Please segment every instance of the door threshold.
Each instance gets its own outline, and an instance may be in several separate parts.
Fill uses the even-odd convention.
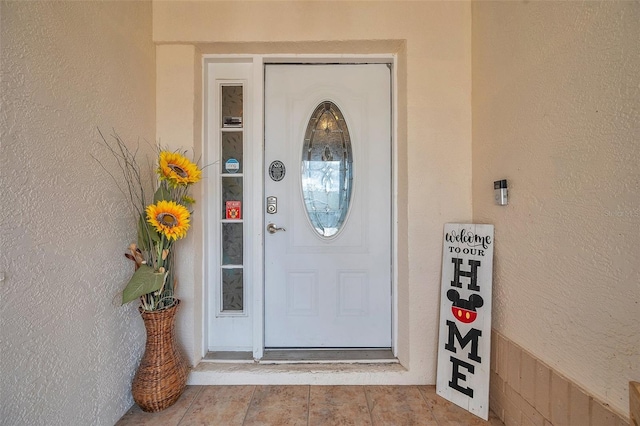
[[[214,351],[208,352],[202,361],[206,362],[231,363],[287,364],[333,364],[346,363],[355,364],[359,363],[366,364],[381,363],[392,364],[399,363],[398,359],[394,356],[391,349],[301,349],[287,348],[285,349],[265,349],[263,358],[259,360],[254,360],[252,352],[228,351]]]
[[[263,358],[259,361],[262,363],[368,363],[398,363],[391,349],[290,349],[265,349]]]

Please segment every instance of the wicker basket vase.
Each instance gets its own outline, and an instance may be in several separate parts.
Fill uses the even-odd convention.
[[[175,335],[175,316],[180,302],[178,299],[175,305],[167,309],[156,311],[144,311],[140,308],[142,318],[144,322],[147,335],[145,351],[132,383],[132,391],[133,399],[140,408],[147,412],[155,412],[160,411],[174,404],[183,392],[186,386],[188,367],[176,342]]]

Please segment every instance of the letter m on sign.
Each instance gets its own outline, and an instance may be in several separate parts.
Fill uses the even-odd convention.
[[[457,327],[455,322],[447,320],[446,322],[448,329],[448,337],[447,342],[445,345],[445,349],[454,353],[458,352],[457,351],[453,340],[457,340],[460,345],[461,349],[465,348],[470,341],[471,343],[470,351],[468,354],[468,358],[479,363],[483,360],[481,358],[478,354],[478,342],[479,338],[482,334],[482,331],[474,328],[471,328],[464,337],[462,337]]]
[[[437,380],[436,392],[441,396],[488,421],[491,324],[493,244],[494,225],[464,224],[446,224],[444,228],[439,333]],[[472,244],[479,239],[489,242],[485,250],[472,250]],[[447,298],[447,292],[455,287],[456,299]],[[479,296],[485,302],[479,306],[471,302]],[[451,238],[463,235],[471,238]]]

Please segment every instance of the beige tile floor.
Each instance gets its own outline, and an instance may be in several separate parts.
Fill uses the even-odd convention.
[[[159,413],[145,413],[136,405],[120,419],[116,426],[135,425],[219,425],[223,426],[244,425],[329,425],[370,425],[481,426],[503,426],[502,422],[492,413],[486,422],[436,395],[434,386],[272,386],[189,386],[175,405]]]

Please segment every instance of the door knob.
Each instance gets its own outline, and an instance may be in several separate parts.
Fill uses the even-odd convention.
[[[278,227],[273,223],[269,223],[267,226],[267,231],[271,234],[273,234],[280,230],[282,231],[286,231],[286,229],[282,227]]]

